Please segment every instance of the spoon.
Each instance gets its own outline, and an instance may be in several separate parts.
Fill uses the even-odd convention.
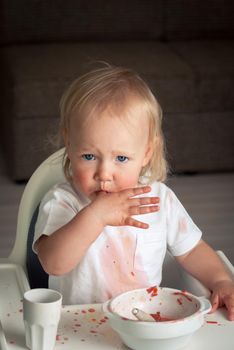
[[[149,314],[145,312],[144,311],[137,308],[133,308],[132,310],[132,314],[140,321],[153,322],[155,322],[155,319]]]

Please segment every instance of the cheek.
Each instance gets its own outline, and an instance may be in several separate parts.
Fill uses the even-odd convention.
[[[72,167],[73,178],[73,182],[76,184],[80,185],[81,187],[85,187],[89,184],[91,175],[90,176],[89,171],[82,169],[84,168],[74,167],[74,168]]]
[[[135,187],[138,183],[139,177],[139,175],[137,171],[131,170],[133,171],[128,171],[128,174],[124,173],[119,176],[119,184],[121,188],[131,188]]]
[[[82,173],[78,172],[76,172],[73,174],[73,178],[77,181],[75,182],[86,183],[88,180],[87,173],[86,175]]]

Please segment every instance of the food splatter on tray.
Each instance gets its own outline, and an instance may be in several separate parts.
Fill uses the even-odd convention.
[[[88,305],[83,307],[78,307],[74,305],[68,306],[64,306],[62,309],[62,315],[58,330],[56,342],[56,350],[62,348],[65,350],[69,346],[76,343],[77,345],[81,342],[87,342],[90,346],[90,343],[97,344],[101,344],[105,345],[110,344],[110,346],[114,344],[117,349],[126,349],[118,335],[112,330],[108,324],[108,317],[103,314],[100,303],[99,305],[90,307]]]

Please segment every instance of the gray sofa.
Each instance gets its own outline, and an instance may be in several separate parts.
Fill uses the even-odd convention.
[[[54,149],[48,140],[54,133],[58,125],[59,115],[58,105],[62,92],[73,79],[95,66],[98,60],[134,68],[147,81],[158,98],[164,111],[163,128],[165,132],[169,161],[172,172],[202,172],[234,170],[234,2],[230,0],[146,0],[113,1],[109,0],[92,1],[34,0],[0,0],[0,69],[1,143],[9,175],[15,180],[28,179],[34,170]]]

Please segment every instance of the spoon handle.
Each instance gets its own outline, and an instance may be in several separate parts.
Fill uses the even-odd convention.
[[[153,322],[155,322],[154,318],[149,314],[137,308],[133,308],[132,310],[132,314],[140,321]]]

